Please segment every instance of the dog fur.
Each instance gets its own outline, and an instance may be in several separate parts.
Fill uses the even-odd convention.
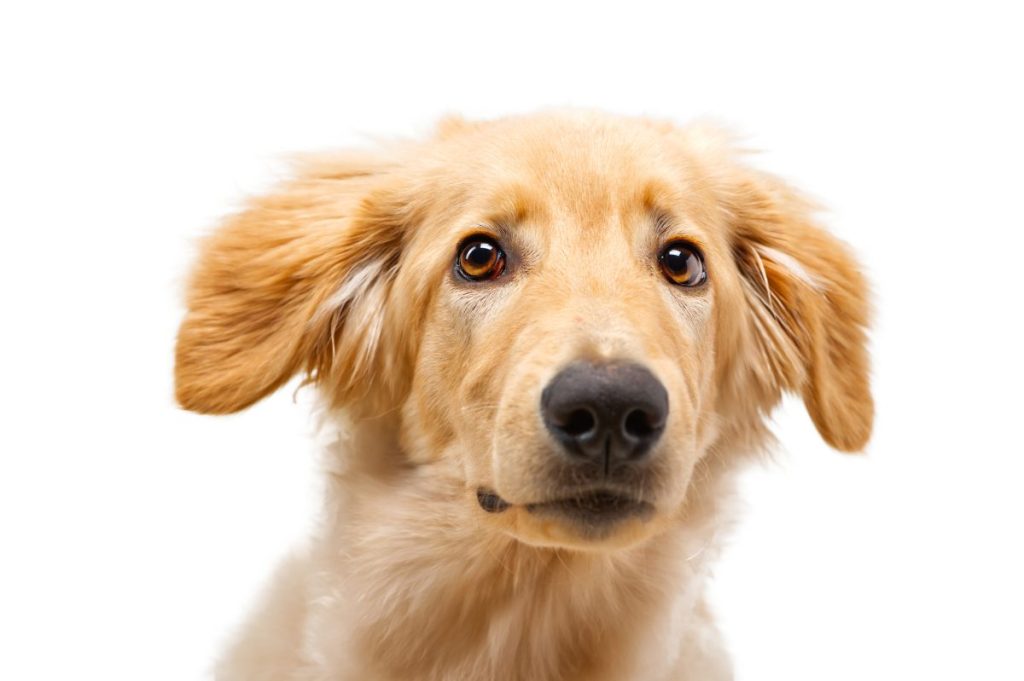
[[[730,666],[703,598],[705,577],[728,513],[733,474],[771,441],[764,420],[786,390],[800,394],[823,439],[838,450],[858,451],[870,437],[873,413],[866,348],[867,286],[847,248],[813,222],[813,207],[782,181],[748,166],[727,134],[706,126],[692,127],[585,112],[559,112],[474,123],[449,118],[430,138],[365,152],[329,154],[301,160],[294,178],[233,217],[202,244],[177,343],[176,392],[182,407],[218,415],[246,408],[301,372],[323,397],[326,427],[338,433],[326,456],[327,495],[322,524],[308,550],[285,561],[258,608],[216,670],[223,681],[714,680],[731,678]],[[549,464],[554,446],[538,415],[539,393],[560,368],[580,358],[594,361],[626,359],[646,365],[667,388],[671,410],[644,493],[656,512],[592,536],[557,520],[534,518],[525,505],[558,492]],[[509,272],[499,281],[469,284],[452,275],[459,242],[477,232],[493,236],[508,252]],[[675,287],[658,271],[658,248],[674,237],[700,244],[709,278],[700,290]],[[503,513],[484,513],[475,494],[491,488],[510,504]]]

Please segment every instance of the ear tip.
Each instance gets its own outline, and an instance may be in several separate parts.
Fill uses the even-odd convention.
[[[192,386],[179,380],[180,381],[176,381],[174,397],[176,402],[182,409],[193,412],[203,414],[210,414],[219,413],[216,408],[202,397],[201,391],[197,390]]]
[[[284,374],[276,382],[267,380],[267,376],[274,373],[261,371],[250,365],[233,362],[232,352],[233,346],[228,347],[228,352],[215,344],[203,343],[197,339],[200,330],[186,321],[181,327],[175,351],[174,374],[174,400],[185,410],[201,414],[224,415],[241,411],[255,403],[278,387],[290,375]]]
[[[245,401],[228,397],[226,391],[218,389],[214,386],[202,384],[183,376],[179,373],[176,377],[174,397],[178,405],[185,410],[200,414],[215,415],[224,415],[234,413],[242,410],[254,403],[256,399]]]
[[[873,400],[868,397],[860,402],[855,410],[845,410],[841,413],[834,414],[826,421],[821,414],[812,412],[812,417],[824,441],[838,451],[849,453],[862,452],[869,442],[873,433],[874,410]]]
[[[854,454],[863,452],[870,440],[870,431],[867,434],[854,438],[834,439],[836,438],[826,438],[826,442],[833,448],[841,452]]]

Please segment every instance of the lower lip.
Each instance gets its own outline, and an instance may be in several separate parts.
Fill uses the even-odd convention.
[[[629,519],[644,519],[653,513],[653,506],[648,503],[620,497],[609,497],[604,499],[576,498],[533,504],[529,504],[525,507],[530,513],[541,516],[566,518],[576,522],[588,525],[605,525]]]

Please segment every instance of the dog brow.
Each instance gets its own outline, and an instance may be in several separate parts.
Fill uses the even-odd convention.
[[[512,184],[503,187],[493,192],[487,203],[490,209],[487,221],[492,225],[500,229],[509,229],[528,219],[541,219],[549,213],[545,202],[534,192],[529,190],[521,184]]]

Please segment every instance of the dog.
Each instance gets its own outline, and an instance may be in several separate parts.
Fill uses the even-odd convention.
[[[823,440],[841,452],[863,449],[874,421],[865,335],[870,315],[867,284],[849,248],[814,223],[815,207],[782,181],[751,166],[730,135],[715,128],[588,112],[560,111],[479,122],[448,118],[427,138],[366,151],[307,156],[298,161],[294,177],[231,218],[202,243],[176,346],[176,398],[185,409],[214,415],[242,411],[300,373],[322,400],[324,425],[338,435],[326,454],[326,503],[321,526],[307,549],[288,559],[215,672],[223,681],[658,681],[730,679],[732,670],[703,593],[720,531],[729,524],[734,474],[773,442],[764,420],[786,391],[800,395]]]

